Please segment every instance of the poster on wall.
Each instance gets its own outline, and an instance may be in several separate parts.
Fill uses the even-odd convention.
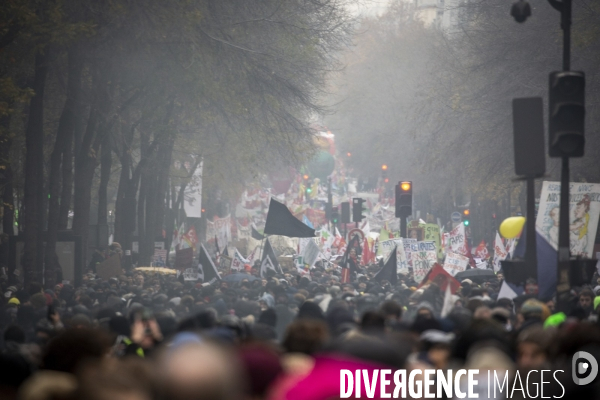
[[[594,241],[597,231],[600,212],[600,184],[582,183],[570,183],[569,194],[569,214],[570,220],[569,227],[570,251],[572,256],[580,256],[586,258],[593,258],[594,250]],[[558,249],[559,209],[560,201],[560,191],[561,183],[544,181],[542,188],[536,223],[536,229],[554,248]]]

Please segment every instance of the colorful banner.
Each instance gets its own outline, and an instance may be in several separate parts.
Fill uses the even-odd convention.
[[[454,277],[458,272],[465,271],[469,263],[469,258],[459,254],[453,253],[447,253],[443,268],[450,274]]]
[[[424,226],[424,241],[433,241],[436,245],[437,250],[438,248],[438,259],[442,259],[444,255],[443,249],[441,245],[441,240],[440,229],[438,225],[433,223],[429,223]]]
[[[571,256],[581,256],[587,258],[593,258],[593,250],[600,213],[600,184],[580,183],[570,183],[569,194],[569,214],[570,218],[569,231]],[[559,210],[560,198],[560,183],[544,181],[542,188],[539,207],[536,222],[537,231],[558,251]]]

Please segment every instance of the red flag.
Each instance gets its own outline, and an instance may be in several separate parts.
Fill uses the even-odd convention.
[[[489,258],[490,256],[486,245],[485,240],[482,240],[478,246],[476,247],[474,256],[477,258],[484,259],[484,260]]]
[[[453,295],[461,286],[460,282],[450,275],[439,263],[435,263],[434,265],[427,274],[419,286],[419,288],[429,283],[435,283],[439,286],[441,291],[445,291],[447,286],[450,285],[451,291]]]

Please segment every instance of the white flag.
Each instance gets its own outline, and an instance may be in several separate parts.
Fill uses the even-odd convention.
[[[501,267],[500,261],[505,260],[508,255],[508,253],[505,248],[500,236],[498,232],[497,232],[494,244],[494,248],[493,267],[495,272],[499,271]]]
[[[498,300],[502,298],[507,298],[511,300],[512,300],[517,297],[517,295],[515,291],[505,282],[507,281],[503,281],[502,285],[497,297]]]

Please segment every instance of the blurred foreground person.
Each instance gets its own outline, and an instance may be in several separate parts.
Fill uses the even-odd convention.
[[[231,400],[242,399],[243,380],[235,356],[224,349],[214,344],[204,342],[183,344],[173,349],[165,349],[164,353],[158,359],[158,372],[163,388],[162,398],[166,400]]]

